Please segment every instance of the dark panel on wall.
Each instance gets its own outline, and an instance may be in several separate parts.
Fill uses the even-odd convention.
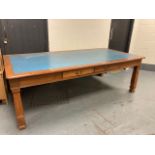
[[[122,51],[127,52],[128,52],[130,43],[131,36],[132,32],[133,24],[134,20],[132,19],[113,19],[111,23],[111,28],[109,42],[109,48]]]
[[[11,19],[7,20],[2,20],[3,36],[3,45],[5,48],[4,54],[8,54],[27,53],[36,52],[44,52],[48,51],[48,43],[47,24],[47,20],[41,19]]]

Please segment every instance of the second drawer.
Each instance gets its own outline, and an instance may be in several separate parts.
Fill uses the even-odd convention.
[[[63,72],[63,78],[77,77],[83,75],[85,75],[90,74],[94,72],[94,68],[87,68],[85,69],[81,69],[70,71]]]

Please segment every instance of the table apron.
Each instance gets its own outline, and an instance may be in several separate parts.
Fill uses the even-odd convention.
[[[88,67],[80,69],[74,69],[67,71],[61,72],[63,71],[56,73],[49,73],[37,75],[33,75],[31,76],[18,78],[12,79],[9,80],[11,90],[22,88],[23,88],[40,85],[49,83],[53,83],[55,82],[67,80],[77,78],[94,75],[101,73],[106,73],[104,72],[119,70],[130,67],[140,66],[141,64],[141,60],[132,60],[134,61],[129,61],[118,63],[110,64],[110,63],[105,65],[95,66]]]

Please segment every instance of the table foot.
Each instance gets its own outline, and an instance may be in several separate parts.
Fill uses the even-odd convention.
[[[26,128],[26,125],[22,125],[18,126],[19,129],[22,130]]]
[[[17,119],[18,128],[21,130],[26,128],[26,125],[24,116],[18,116]]]
[[[129,91],[130,93],[134,93],[135,91],[135,89],[131,89],[131,87]]]

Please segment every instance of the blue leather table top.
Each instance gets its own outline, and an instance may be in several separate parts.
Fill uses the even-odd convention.
[[[122,59],[129,58],[130,56],[130,54],[126,54],[111,50],[107,49],[94,49],[90,50],[84,50],[56,52],[48,52],[38,53],[26,54],[22,54],[10,55],[10,58],[13,70],[15,74],[17,74],[27,72],[38,71],[45,70],[49,70],[67,67],[79,66],[83,65],[94,64],[102,62],[109,62],[109,61]]]

